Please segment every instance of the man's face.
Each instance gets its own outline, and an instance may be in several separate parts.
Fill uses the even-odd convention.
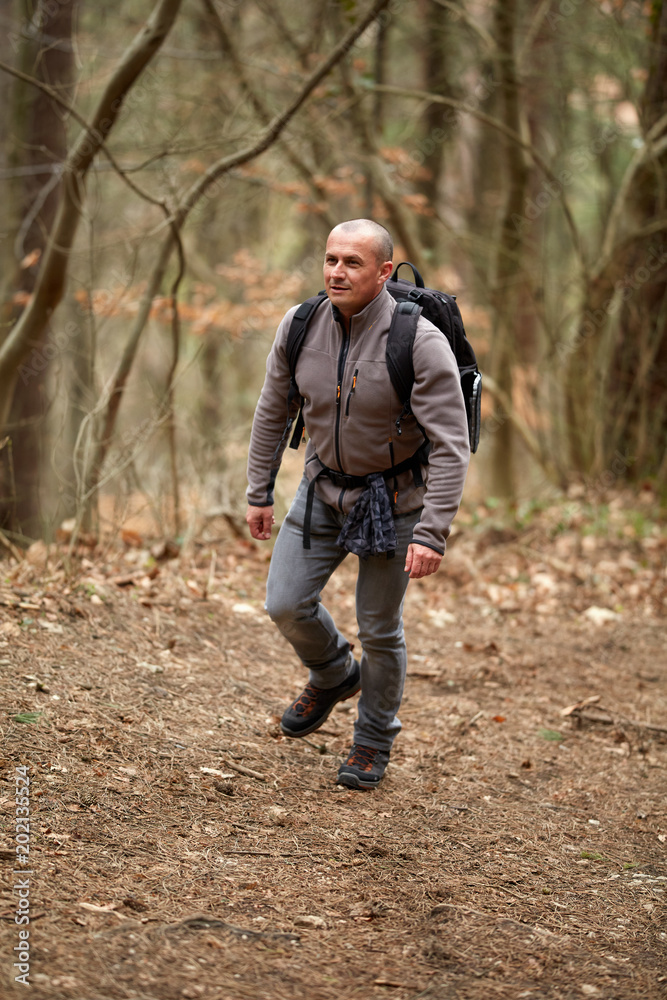
[[[336,228],[331,233],[327,242],[323,272],[326,293],[332,303],[336,306],[347,320],[362,310],[379,293],[392,270],[392,261],[378,263],[375,252],[375,245],[373,237],[362,230],[357,232],[346,232]]]

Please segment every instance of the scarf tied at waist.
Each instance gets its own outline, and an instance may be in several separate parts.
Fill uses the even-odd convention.
[[[337,540],[336,544],[363,559],[386,552],[389,558],[393,557],[397,543],[397,538],[391,505],[384,478],[381,472],[367,476],[367,485],[348,514]]]
[[[363,559],[386,552],[388,558],[394,557],[397,541],[392,506],[387,486],[387,480],[411,469],[416,486],[423,485],[420,465],[428,461],[428,444],[424,444],[413,456],[383,472],[371,473],[365,476],[351,476],[323,466],[309,484],[307,496],[303,536],[303,548],[310,549],[310,527],[315,484],[320,475],[324,475],[336,485],[345,489],[362,488],[362,492],[347,516],[337,540],[337,545]]]

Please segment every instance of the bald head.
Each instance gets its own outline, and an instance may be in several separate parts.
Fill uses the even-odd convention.
[[[332,231],[331,235],[335,234],[343,236],[369,236],[376,262],[380,265],[387,261],[391,261],[393,257],[393,243],[391,235],[386,228],[372,220],[363,218],[343,222],[336,226]]]
[[[326,292],[333,305],[337,307],[344,318],[348,319],[360,312],[380,293],[392,271],[391,257],[393,250],[391,237],[385,228],[370,220],[360,219],[341,223],[332,230],[327,241],[323,271]]]

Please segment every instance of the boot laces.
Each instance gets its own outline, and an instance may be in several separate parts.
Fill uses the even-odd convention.
[[[370,771],[375,763],[375,759],[378,753],[378,749],[355,744],[352,748],[349,755],[347,763],[352,766],[364,771]]]
[[[293,705],[293,710],[298,714],[304,714],[310,710],[316,702],[321,691],[309,682],[297,700]]]

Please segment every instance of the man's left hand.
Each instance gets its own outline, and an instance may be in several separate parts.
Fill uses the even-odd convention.
[[[405,572],[409,573],[411,579],[418,578],[422,578],[435,573],[438,569],[443,557],[436,551],[426,546],[415,543],[411,543],[408,548],[405,565]]]

